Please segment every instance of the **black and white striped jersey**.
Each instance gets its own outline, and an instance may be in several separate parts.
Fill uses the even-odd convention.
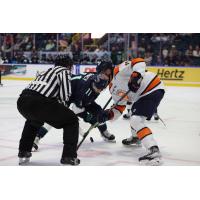
[[[29,84],[26,88],[37,92],[47,97],[52,98],[56,98],[59,102],[64,104],[66,107],[68,102],[71,95],[71,74],[69,70],[67,70],[67,68],[59,66],[55,66],[57,67],[49,68],[48,70],[37,75],[36,79]]]

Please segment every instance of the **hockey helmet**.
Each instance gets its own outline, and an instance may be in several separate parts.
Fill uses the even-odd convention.
[[[108,77],[109,75],[109,81],[111,81],[113,77],[113,66],[112,61],[108,61],[110,60],[106,61],[104,60],[99,62],[98,63],[96,69],[97,74],[105,73]]]
[[[106,69],[110,69],[113,70],[113,65],[111,61],[101,61],[97,63],[96,71],[98,74],[106,70]]]
[[[107,87],[109,83],[109,79],[108,76],[107,76],[104,74],[97,74],[93,75],[93,85],[92,85],[94,90],[99,93]]]
[[[73,66],[73,60],[68,56],[70,55],[64,54],[59,54],[61,55],[57,55],[57,57],[55,59],[55,66],[60,66],[65,67],[71,70],[71,69]]]

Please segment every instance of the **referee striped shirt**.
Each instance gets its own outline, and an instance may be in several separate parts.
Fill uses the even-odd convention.
[[[51,68],[44,72],[39,74],[34,81],[31,82],[26,88],[37,92],[47,97],[52,98],[57,98],[58,101],[66,106],[67,106],[67,102],[68,102],[71,95],[71,74],[69,70],[67,68],[59,66],[54,66],[56,67]]]

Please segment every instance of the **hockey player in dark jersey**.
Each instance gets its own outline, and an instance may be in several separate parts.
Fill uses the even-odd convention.
[[[77,116],[81,118],[86,122],[90,123],[91,124],[95,124],[97,121],[97,117],[98,113],[102,111],[102,110],[101,106],[96,103],[95,101],[100,94],[102,90],[104,90],[108,85],[112,79],[113,75],[113,70],[112,63],[109,61],[103,61],[98,64],[96,69],[97,73],[96,74],[92,74],[73,76],[71,80],[71,86],[72,94],[70,98],[69,103],[72,107],[72,109]],[[102,123],[104,124],[101,124],[97,127],[99,130],[102,137],[105,141],[114,142],[115,142],[115,135],[111,134],[108,132],[106,123]],[[34,142],[33,149],[34,151],[38,149],[38,144],[40,139],[47,133],[51,126],[45,125],[39,130]]]

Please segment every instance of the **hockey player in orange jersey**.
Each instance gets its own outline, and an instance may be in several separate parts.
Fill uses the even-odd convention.
[[[115,103],[123,96],[125,97],[116,105],[114,104],[111,108],[99,113],[98,119],[99,123],[102,123],[109,120],[113,121],[119,118],[125,109],[126,107],[127,101],[134,102],[132,105],[131,110],[130,127],[131,125],[131,137],[123,140],[122,143],[125,145],[137,144],[142,143],[149,153],[139,158],[139,161],[145,164],[150,165],[159,165],[162,163],[161,158],[161,154],[158,146],[154,138],[151,130],[145,123],[146,118],[151,117],[155,112],[163,97],[165,92],[163,83],[158,76],[154,73],[147,71],[146,66],[144,59],[140,58],[135,58],[130,61],[126,61],[115,67],[114,72],[114,77],[110,85],[110,92]]]

